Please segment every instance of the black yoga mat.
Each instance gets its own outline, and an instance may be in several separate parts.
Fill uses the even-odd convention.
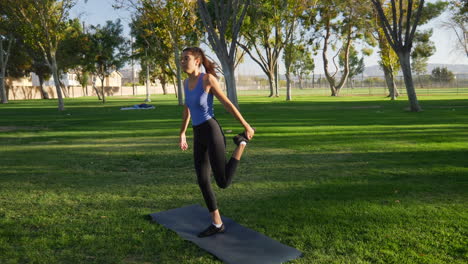
[[[197,205],[192,205],[184,207],[151,214],[152,220],[174,231],[184,239],[191,241],[203,249],[214,255],[225,263],[232,264],[277,264],[286,262],[300,257],[302,253],[296,249],[282,244],[268,237],[248,228],[242,226],[231,219],[226,217],[221,217],[226,228],[225,233],[203,238],[198,238],[197,234],[208,226],[211,222],[211,218],[207,209]]]

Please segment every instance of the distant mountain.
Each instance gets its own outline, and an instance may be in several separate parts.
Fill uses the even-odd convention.
[[[430,74],[434,68],[441,67],[446,67],[455,74],[468,74],[468,65],[466,64],[428,64],[427,70],[427,74]],[[380,67],[381,66],[375,65],[373,66],[365,67],[364,76],[383,76],[383,72]]]

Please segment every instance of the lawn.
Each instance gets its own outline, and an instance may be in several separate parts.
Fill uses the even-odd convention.
[[[304,257],[290,263],[468,263],[468,95],[438,95],[419,97],[424,112],[407,113],[408,102],[404,97],[394,102],[379,96],[355,96],[345,97],[311,96],[295,97],[293,102],[285,102],[283,98],[269,98],[261,96],[243,96],[239,98],[242,114],[257,130],[256,136],[248,146],[232,186],[224,191],[215,187],[221,213],[248,227],[304,252]],[[178,149],[178,136],[182,110],[173,96],[153,96],[154,110],[120,111],[120,107],[142,102],[142,98],[109,97],[109,102],[102,106],[95,98],[65,99],[66,111],[58,112],[55,100],[13,101],[0,107],[0,263],[221,263],[216,258],[161,226],[145,219],[146,214],[198,203],[205,205],[196,183],[191,151],[183,152]],[[226,134],[229,154],[235,147],[230,138],[242,128],[217,103],[215,112],[224,129],[234,131]]]

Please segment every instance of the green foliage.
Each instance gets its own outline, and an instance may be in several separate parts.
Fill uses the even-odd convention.
[[[413,49],[411,54],[412,62],[412,70],[419,75],[425,73],[427,68],[429,58],[434,54],[436,50],[435,45],[430,39],[433,33],[432,29],[429,30],[416,32],[414,40],[415,47]]]
[[[411,56],[414,59],[420,57],[424,57],[428,58],[434,54],[436,50],[435,45],[430,39],[432,36],[433,32],[432,28],[428,30],[416,32],[414,40],[414,44],[415,46],[412,51]]]
[[[350,79],[363,73],[365,69],[364,60],[364,56],[360,57],[359,59],[359,55],[354,46],[351,46],[349,54],[349,77]],[[344,52],[341,52],[339,58],[339,65],[344,68]]]
[[[286,1],[276,0],[263,1],[257,0],[252,2],[250,8],[248,9],[246,18],[244,22],[243,29],[240,33],[246,44],[241,47],[253,58],[260,58],[254,60],[257,62],[264,72],[273,72],[278,62],[279,56],[285,45],[287,34],[282,34],[282,31],[288,23],[287,18],[289,10]],[[256,50],[255,56],[250,51],[250,50]]]
[[[438,67],[434,69],[433,68],[431,76],[434,81],[445,82],[450,82],[454,80],[455,78],[454,73],[447,69],[447,67]]]
[[[450,0],[449,3],[449,8],[454,11],[455,11],[455,14],[461,18],[464,17],[466,18],[465,21],[468,21],[468,2],[463,0]]]
[[[12,46],[13,46],[10,52],[8,62],[6,69],[6,73],[8,77],[18,78],[26,76],[30,72],[34,69],[35,63],[27,52],[26,48],[22,42],[16,39],[15,39]],[[50,73],[50,68],[46,70]]]
[[[424,7],[422,13],[419,25],[423,25],[428,23],[430,21],[440,16],[443,11],[446,10],[449,3],[446,1],[437,0],[439,1],[433,2],[427,2]]]
[[[79,69],[82,71],[84,71],[92,69],[92,65],[93,63],[91,53],[91,48],[93,45],[89,35],[85,34],[84,30],[81,23],[78,19],[75,19],[67,21],[67,27],[64,33],[64,38],[58,47],[57,54],[57,62],[62,72],[67,72],[71,70]]]
[[[161,7],[160,11],[152,10],[146,10],[148,13],[141,15],[136,15],[130,25],[131,27],[131,33],[135,38],[134,47],[133,58],[141,60],[140,82],[144,82],[146,78],[146,68],[148,64],[150,67],[150,75],[152,76],[153,82],[157,79],[162,82],[166,82],[176,77],[176,64],[174,50],[174,45],[168,32],[167,26],[162,19],[157,19],[151,14],[156,13],[164,13],[161,9],[166,7]],[[187,43],[183,43],[184,46],[194,42],[188,41]],[[193,36],[191,32],[189,37],[186,38],[189,39]]]
[[[306,45],[300,44],[298,45],[294,45],[287,48],[293,50],[291,51],[292,57],[291,72],[296,76],[298,76],[301,80],[305,76],[309,75],[314,70],[315,66],[314,60],[312,54],[312,52],[308,50]]]
[[[176,78],[178,90],[178,94],[182,94],[182,78],[179,57],[181,52],[185,47],[199,45],[198,41],[202,34],[200,23],[195,14],[195,6],[193,1],[178,0],[172,1],[165,1],[159,0],[151,1],[143,0],[130,7],[137,12],[132,19],[131,27],[132,31],[131,34],[135,37],[133,57],[140,60],[142,67],[150,67],[152,77],[158,79],[163,83]],[[180,96],[179,104],[182,104],[182,96]]]
[[[75,4],[76,0],[24,0],[20,1],[10,0],[3,0],[9,16],[14,22],[18,32],[26,43],[31,47],[33,47],[49,56],[54,55],[57,50],[59,44],[65,36],[67,29],[67,25],[66,21],[69,15],[69,11]]]
[[[89,33],[89,37],[92,44],[91,48],[89,52],[93,55],[94,61],[94,72],[102,79],[110,75],[114,71],[120,69],[128,59],[128,51],[129,47],[126,39],[122,35],[123,28],[119,19],[114,22],[108,20],[104,26],[99,25],[95,26],[91,26],[91,32]]]

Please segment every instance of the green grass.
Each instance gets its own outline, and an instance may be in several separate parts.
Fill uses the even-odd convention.
[[[242,112],[248,121],[257,128],[257,135],[248,147],[232,186],[224,191],[215,187],[221,212],[239,223],[304,252],[304,257],[290,263],[466,263],[468,259],[468,96],[441,95],[418,97],[425,112],[407,113],[408,100],[391,101],[383,97],[343,97],[311,96],[295,97],[293,102],[285,102],[283,98],[269,98],[257,96],[243,96],[239,98]],[[108,104],[102,105],[93,98],[67,99],[65,112],[57,112],[56,101],[12,101],[0,108],[0,263],[221,263],[216,258],[159,225],[147,221],[144,216],[151,213],[197,203],[204,205],[195,177],[191,151],[183,152],[178,149],[178,134],[182,109],[172,96],[154,96],[155,110],[119,111],[120,107],[139,103],[143,98],[129,99],[110,96]],[[224,129],[234,131],[227,135],[229,152],[235,148],[230,138],[242,128],[217,103],[215,112]]]

